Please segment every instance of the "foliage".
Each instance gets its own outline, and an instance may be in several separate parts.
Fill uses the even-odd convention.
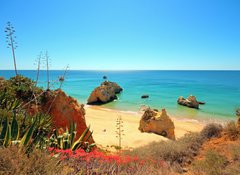
[[[40,113],[35,115],[31,120],[32,120],[29,124],[24,127],[20,125],[16,118],[16,113],[13,113],[13,116],[11,120],[10,117],[6,115],[2,122],[2,124],[0,127],[0,147],[8,147],[12,145],[18,145],[28,154],[32,152],[34,148],[39,148],[41,149],[46,148],[46,138],[50,128],[51,122],[51,117]]]
[[[27,102],[33,99],[33,95],[35,94],[39,94],[42,90],[40,88],[36,87],[34,82],[30,79],[26,77],[20,76],[22,75],[18,75],[14,77],[13,77],[8,80],[3,81],[2,85],[0,86],[0,90],[5,93],[8,98],[6,99],[9,101],[13,100],[17,98],[19,100],[23,102]],[[39,98],[38,100],[40,100]]]
[[[222,125],[214,123],[209,123],[211,124],[208,124],[204,127],[200,133],[203,139],[203,140],[207,140],[212,138],[214,137],[218,137],[220,136],[223,129]]]
[[[83,148],[86,152],[90,152],[95,145],[95,143],[91,144],[89,144],[89,140],[91,137],[93,132],[90,131],[90,127],[87,127],[77,141],[76,138],[76,124],[73,122],[71,122],[70,125],[70,129],[66,128],[66,132],[62,133],[64,134],[59,134],[59,133],[58,129],[55,129],[53,133],[47,142],[48,142],[48,146],[53,148],[56,149],[61,149],[65,150],[70,149],[73,151],[74,151],[81,148],[82,150]],[[73,141],[76,140],[75,142]]]
[[[209,150],[206,154],[204,160],[200,160],[195,162],[192,167],[192,171],[197,174],[202,175],[220,175],[224,174],[224,169],[226,166],[227,161],[226,157],[223,156],[216,152],[212,151]]]

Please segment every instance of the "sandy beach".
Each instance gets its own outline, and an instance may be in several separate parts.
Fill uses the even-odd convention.
[[[118,145],[118,140],[116,137],[116,120],[120,114],[124,123],[123,124],[124,134],[122,142],[122,147],[125,149],[129,149],[142,146],[154,141],[168,140],[161,136],[151,133],[141,133],[138,129],[139,125],[139,121],[142,115],[141,111],[137,113],[132,112],[128,112],[112,110],[104,108],[92,106],[86,106],[86,121],[87,125],[91,125],[91,129],[94,133],[93,132],[94,139],[98,145],[104,148],[112,148],[110,147]],[[171,114],[167,114],[173,119],[175,126],[175,135],[177,139],[183,136],[185,133],[190,132],[200,131],[204,125],[198,121],[194,121],[174,118]]]

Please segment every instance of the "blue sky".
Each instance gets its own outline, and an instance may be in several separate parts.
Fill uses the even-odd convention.
[[[62,69],[69,63],[70,69],[81,70],[97,69],[98,70],[128,70],[135,69],[140,70],[157,69],[161,70],[212,69],[231,69],[240,70],[240,0],[69,0],[65,1],[57,0],[0,0],[0,35],[0,69],[13,69],[13,61],[11,55],[11,50],[6,48],[4,29],[8,20],[15,26],[18,45],[16,52],[17,62],[18,69],[36,69],[34,63],[38,54],[42,51],[48,50],[51,61],[51,69]]]

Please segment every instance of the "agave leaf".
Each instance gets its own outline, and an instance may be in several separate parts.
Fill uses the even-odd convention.
[[[88,141],[92,135],[93,133],[93,131],[91,132],[90,133],[86,140],[84,141],[88,142]]]
[[[11,125],[11,132],[12,140],[18,140],[19,136],[19,127],[18,123],[16,119],[16,113],[14,113]]]
[[[71,149],[73,150],[71,151],[74,151],[80,147],[83,141],[83,140],[89,131],[90,129],[90,127],[87,127],[80,137],[73,145]]]
[[[8,128],[8,119],[6,116],[3,122],[3,126],[0,137],[0,145],[2,145],[4,141]]]
[[[4,140],[3,144],[6,148],[9,144],[10,146],[11,140],[11,127],[8,123],[7,130]]]
[[[28,130],[24,135],[22,139],[21,138],[21,142],[20,145],[24,145],[25,146],[29,144],[30,140],[32,137],[34,130],[36,122],[36,120],[37,122],[36,117],[34,121]]]
[[[71,122],[70,127],[70,147],[72,147],[76,134],[76,124],[73,122]]]

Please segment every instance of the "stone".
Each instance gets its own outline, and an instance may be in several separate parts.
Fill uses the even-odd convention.
[[[102,104],[110,102],[116,99],[117,99],[116,93],[117,94],[118,94],[123,90],[117,83],[108,81],[104,81],[101,85],[93,90],[89,97],[87,101],[87,104]]]
[[[200,109],[199,108],[199,104],[205,104],[205,102],[198,102],[195,96],[190,95],[186,100],[183,96],[182,98],[182,96],[178,98],[177,103],[180,105],[186,106],[190,108]]]
[[[46,102],[43,106],[42,109],[45,113],[49,113],[52,116],[53,128],[56,128],[61,129],[59,128],[65,129],[66,127],[70,128],[70,122],[73,122],[72,121],[76,123],[76,128],[77,132],[76,135],[76,139],[80,137],[87,127],[85,117],[85,112],[84,105],[77,102],[77,100],[71,97],[66,95],[61,89],[54,91],[48,91],[46,97]],[[93,143],[94,141],[92,137],[90,137],[89,142],[89,143]],[[86,137],[87,139],[88,135],[88,133]]]
[[[144,99],[145,98],[149,98],[149,95],[145,94],[147,95],[143,95],[140,97]]]
[[[141,118],[138,129],[142,132],[154,133],[165,137],[170,139],[175,140],[175,133],[174,131],[175,127],[173,122],[171,119],[167,114],[165,109],[161,109],[163,110],[160,112],[155,111],[149,108],[147,109],[146,109],[142,117]]]

